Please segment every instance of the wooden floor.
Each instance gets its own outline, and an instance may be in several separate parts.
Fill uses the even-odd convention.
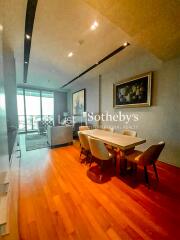
[[[86,174],[88,166],[79,163],[79,147],[77,145],[51,149],[41,149],[27,152],[23,151],[22,157],[21,168],[20,197],[20,208],[19,212],[20,222],[20,240],[35,240],[78,239],[85,240],[92,239],[96,240],[111,239],[133,239],[137,240],[144,239],[154,240],[169,239],[173,240],[180,239],[180,193],[179,189],[180,179],[180,169],[158,162],[158,168],[160,183],[156,186],[155,176],[150,168],[150,178],[152,186],[150,190],[144,185],[143,172],[139,170],[137,177],[129,176],[118,178],[112,175],[108,182],[101,184],[94,183],[88,178]]]

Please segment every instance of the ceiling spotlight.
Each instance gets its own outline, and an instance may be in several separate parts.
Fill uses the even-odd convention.
[[[0,31],[4,30],[3,29],[3,25],[0,24]]]
[[[73,56],[73,52],[70,52],[68,55],[68,57],[72,57]]]
[[[97,26],[99,25],[97,21],[95,21],[94,24],[95,27],[99,27]]]
[[[26,34],[26,39],[30,39],[31,38],[30,35]]]
[[[25,64],[28,64],[27,60],[26,62],[25,60]]]
[[[128,44],[128,42],[124,42],[123,46],[125,46],[125,48]]]
[[[99,25],[97,21],[93,21],[95,22],[91,25],[90,29],[93,31],[96,30],[96,29]]]

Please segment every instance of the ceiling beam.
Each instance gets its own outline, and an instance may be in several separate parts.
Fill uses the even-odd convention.
[[[34,21],[36,10],[38,0],[28,0],[27,4],[26,15],[25,25],[24,42],[24,80],[23,78],[24,83],[27,83],[27,77],[28,71],[29,61],[31,46],[32,37]]]
[[[123,50],[128,46],[130,45],[130,43],[126,43],[124,44],[112,52],[106,56],[90,67],[74,78],[67,83],[60,87],[63,88],[69,85],[73,82],[81,77],[93,69],[101,64],[107,60],[111,58],[115,55],[119,53],[119,52]]]

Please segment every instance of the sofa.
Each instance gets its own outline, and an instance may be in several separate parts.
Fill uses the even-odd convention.
[[[72,145],[73,139],[73,130],[72,126],[48,126],[47,131],[47,139],[48,143],[50,146],[51,147],[67,144],[71,143]]]
[[[49,126],[53,126],[53,121],[49,120],[45,121],[47,120],[42,120],[37,122],[38,127],[38,131],[40,135],[46,134],[47,132],[48,125]]]

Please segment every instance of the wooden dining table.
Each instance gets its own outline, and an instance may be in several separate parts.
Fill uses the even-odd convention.
[[[123,167],[121,167],[121,163],[123,163],[125,158],[126,152],[130,150],[135,148],[135,146],[142,144],[146,142],[146,140],[138,137],[136,137],[124,135],[120,133],[114,133],[109,131],[98,129],[94,129],[90,130],[86,130],[82,131],[82,133],[87,135],[88,136],[98,139],[104,143],[113,147],[116,149],[116,176],[119,176],[120,174],[120,168],[122,172]]]

